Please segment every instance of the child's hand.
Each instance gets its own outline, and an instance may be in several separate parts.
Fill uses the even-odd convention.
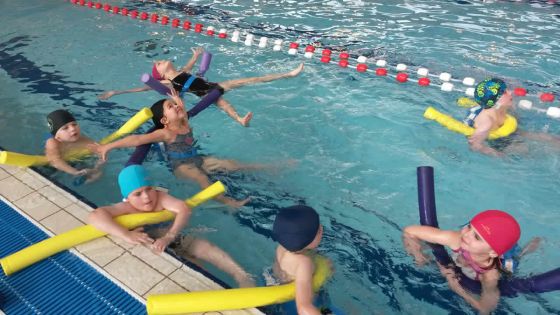
[[[415,262],[418,266],[423,266],[429,263],[430,262],[430,258],[425,255],[422,251],[420,251],[414,254]]]
[[[438,262],[437,264],[439,268],[441,273],[446,279],[448,283],[449,288],[456,293],[462,293],[464,289],[460,283],[460,282],[455,272],[452,268],[442,265]]]
[[[158,254],[162,253],[165,248],[175,239],[176,235],[170,233],[166,233],[163,237],[158,238],[152,245],[152,250]]]
[[[132,244],[136,245],[141,244],[151,244],[155,241],[147,235],[149,234],[144,233],[142,228],[141,228],[129,231],[128,232],[124,237],[124,240],[129,243]]]
[[[102,163],[106,162],[107,158],[107,154],[109,153],[110,149],[107,145],[102,145],[97,143],[87,144],[88,149],[97,154],[100,158],[101,162],[97,162],[102,164]]]
[[[197,47],[195,48],[191,48],[191,50],[193,53],[193,55],[197,56],[203,53],[204,51],[205,50],[201,47]]]
[[[109,91],[108,91],[102,94],[98,95],[98,99],[102,100],[106,100],[113,96],[114,94],[115,96],[115,91],[111,91],[113,90]]]
[[[184,107],[184,103],[179,94],[174,88],[170,88],[171,93],[168,93],[168,96],[178,105]]]
[[[82,170],[78,170],[74,173],[72,174],[75,176],[86,176],[91,169],[80,169]]]
[[[86,176],[85,184],[88,184],[93,182],[99,179],[102,175],[102,171],[96,168],[94,169],[89,169]]]

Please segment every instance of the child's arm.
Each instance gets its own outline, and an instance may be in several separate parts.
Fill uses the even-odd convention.
[[[154,242],[146,233],[141,232],[141,230],[134,230],[130,231],[120,225],[113,219],[114,217],[126,214],[131,213],[123,202],[112,206],[101,207],[94,210],[88,217],[88,222],[98,229],[109,234],[123,239],[127,242],[133,244],[150,244]]]
[[[479,121],[477,121],[477,126],[474,133],[468,138],[468,142],[471,150],[480,152],[488,155],[500,157],[505,155],[504,154],[490,147],[486,143],[487,139],[491,130],[492,124],[491,120],[486,118]]]
[[[190,73],[197,60],[200,55],[204,51],[202,47],[199,47],[195,48],[191,48],[191,50],[193,53],[192,57],[191,58],[187,63],[181,70],[184,72]]]
[[[422,241],[447,246],[453,248],[459,248],[460,239],[456,231],[448,231],[428,226],[408,226],[403,229],[403,243],[407,252],[413,256],[417,264],[421,265],[425,264],[428,260],[422,251]]]
[[[152,143],[156,142],[165,141],[167,138],[167,131],[163,129],[158,129],[148,134],[132,135],[128,136],[113,142],[103,145],[93,145],[88,148],[97,153],[100,156],[101,160],[105,161],[109,152],[115,148],[134,147],[148,143]]]
[[[152,90],[150,87],[145,85],[141,87],[124,90],[112,90],[105,92],[102,94],[98,95],[98,98],[102,100],[106,100],[113,96],[121,94],[139,92],[147,91]],[[161,80],[160,82],[165,85],[171,88],[171,82],[168,80]]]
[[[312,284],[313,282],[314,264],[311,258],[303,255],[300,260],[299,259],[295,275],[296,296],[295,301],[296,301],[297,313],[301,315],[321,315],[320,311],[313,304],[314,293]]]
[[[128,93],[141,92],[150,90],[152,89],[148,86],[141,86],[143,87],[129,89],[127,90],[112,90],[105,92],[102,94],[98,95],[98,98],[102,100],[106,100],[115,95],[123,94]]]
[[[525,255],[529,254],[533,252],[540,246],[540,241],[541,243],[542,239],[541,237],[535,237],[531,239],[529,243],[525,245],[521,251],[521,252],[518,257],[520,258]]]
[[[47,140],[45,149],[45,153],[50,165],[55,168],[59,170],[75,176],[87,175],[87,169],[79,170],[73,167],[64,160],[60,153],[60,149],[59,142],[53,138]]]
[[[171,196],[166,193],[159,192],[161,200],[161,204],[163,208],[177,214],[174,220],[172,225],[165,235],[159,238],[154,242],[153,247],[156,252],[161,253],[177,236],[181,231],[187,224],[192,212],[185,202]]]
[[[463,298],[474,308],[478,310],[480,314],[489,314],[496,308],[499,301],[500,295],[498,287],[499,273],[497,269],[491,270],[481,275],[480,280],[482,288],[481,295],[478,299],[462,287],[453,269],[444,267],[439,264],[440,270],[447,280],[450,288],[453,291]]]

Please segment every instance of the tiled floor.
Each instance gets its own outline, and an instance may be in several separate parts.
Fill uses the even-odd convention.
[[[173,257],[167,254],[157,255],[143,246],[136,246],[125,243],[121,240],[110,237],[104,237],[76,247],[77,252],[86,257],[86,261],[143,301],[149,294],[176,293],[190,291],[222,289],[215,282],[196,271],[184,265]],[[42,227],[52,234],[58,234],[85,224],[88,213],[93,209],[30,169],[0,165],[0,195],[13,204]],[[214,314],[263,314],[255,309],[236,311],[211,313]]]

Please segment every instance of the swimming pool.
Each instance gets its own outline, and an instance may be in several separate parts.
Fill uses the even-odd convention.
[[[435,88],[422,89],[413,84],[398,84],[393,81],[313,61],[307,61],[304,74],[296,78],[236,90],[226,95],[241,113],[252,110],[255,114],[251,127],[244,130],[216,109],[207,110],[193,121],[195,135],[205,153],[243,161],[275,163],[295,159],[297,164],[279,171],[215,177],[224,181],[235,197],[253,196],[253,203],[232,215],[216,204],[197,209],[190,225],[194,232],[219,244],[252,273],[258,275],[273,262],[274,246],[269,233],[275,209],[302,201],[318,209],[326,229],[321,251],[333,259],[336,273],[328,289],[334,304],[352,314],[469,312],[470,308],[448,290],[434,268],[416,268],[402,249],[399,228],[417,222],[415,167],[419,165],[434,165],[436,173],[440,226],[452,228],[464,223],[477,211],[488,208],[507,209],[518,217],[522,226],[522,243],[536,235],[547,238],[542,249],[524,260],[520,271],[523,276],[558,267],[559,206],[555,191],[560,184],[558,150],[539,143],[528,143],[529,152],[498,160],[469,152],[464,139],[421,117],[425,108],[430,104],[458,116],[464,111],[453,105],[458,93],[444,93]],[[137,110],[157,100],[157,95],[148,93],[118,96],[104,103],[94,97],[102,90],[140,86],[139,75],[150,70],[152,59],[172,58],[181,64],[190,58],[190,46],[203,45],[215,54],[208,78],[217,81],[291,69],[303,58],[217,40],[104,13],[63,2],[32,1],[3,3],[0,16],[5,25],[0,35],[0,134],[0,145],[12,151],[39,154],[47,132],[45,115],[63,105],[75,113],[85,133],[98,140],[120,125]],[[307,42],[318,41],[324,45],[341,46],[369,57],[384,57],[390,62],[425,66],[436,72],[450,71],[455,77],[472,76],[480,80],[487,74],[497,74],[534,91],[559,91],[558,62],[560,7],[542,2],[516,2],[414,1],[387,4],[362,1],[284,1],[273,4],[251,1],[198,1],[189,3],[116,2],[112,4],[189,18],[204,23]],[[118,201],[119,197],[114,176],[131,152],[121,149],[112,153],[103,178],[90,186],[73,187],[71,178],[56,173],[53,177],[100,205]],[[560,298],[556,293],[502,300],[498,313],[560,313]],[[148,168],[157,182],[178,196],[187,196],[198,190],[194,184],[177,181],[161,164],[150,162]],[[534,112],[519,111],[520,128],[560,134],[559,122]]]

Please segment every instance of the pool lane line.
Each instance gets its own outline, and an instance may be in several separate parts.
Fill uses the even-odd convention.
[[[333,61],[332,49],[324,48],[321,52],[320,62],[338,65],[343,68],[353,68],[357,71],[363,73],[369,72],[379,76],[384,76],[395,79],[399,83],[414,82],[423,87],[431,86],[436,87],[445,92],[459,92],[474,98],[475,87],[475,79],[471,77],[466,77],[462,79],[454,78],[447,71],[438,74],[430,73],[429,69],[424,67],[416,67],[417,79],[411,78],[407,71],[409,67],[405,64],[389,65],[385,59],[375,59],[375,70],[369,68],[367,57],[360,55],[354,59],[355,55],[344,51],[338,54],[339,62]],[[81,0],[69,0],[71,4],[82,6],[103,11],[116,16],[127,16],[133,19],[148,20],[153,24],[164,26],[170,25],[174,28],[185,30],[192,30],[202,36],[206,36],[225,40],[229,36],[231,42],[262,48],[270,47],[268,36],[262,36],[255,45],[255,35],[244,31],[245,39],[241,41],[241,33],[238,29],[229,32],[223,27],[217,32],[215,26],[205,26],[200,23],[194,23],[188,20],[181,21],[177,18],[171,18],[165,15],[160,17],[157,13],[140,12],[123,8],[105,3]],[[550,106],[545,109],[536,106],[528,97],[539,99],[543,103],[553,103],[557,96],[552,92],[529,93],[525,87],[514,87],[513,91],[514,95],[521,98],[518,103],[519,107],[526,110],[533,110],[540,113],[545,113],[548,117],[560,119],[560,106]],[[303,54],[304,58],[311,59],[316,53],[317,47],[308,44],[304,48],[300,48],[300,44],[296,42],[289,42],[287,53],[294,56]],[[272,46],[273,51],[283,51],[285,41],[281,39],[274,39]],[[396,74],[390,73],[389,70],[395,70]],[[435,79],[433,83],[430,78]]]

